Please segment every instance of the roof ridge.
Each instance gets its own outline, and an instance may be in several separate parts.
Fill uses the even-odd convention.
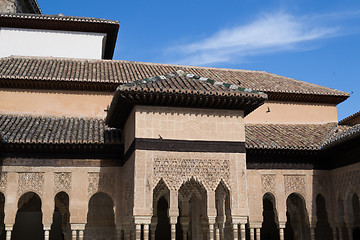
[[[357,112],[356,112],[350,115],[339,121],[339,125],[342,125],[342,123],[354,117],[356,117],[360,115],[360,111],[359,111]]]
[[[23,113],[15,114],[17,113],[0,113],[0,117],[4,116],[13,117],[23,117],[36,118],[47,119],[45,118],[62,119],[78,119],[91,120],[89,119],[98,120],[105,120],[104,118],[100,117],[90,117],[74,116],[60,115],[62,116],[52,115],[42,115]]]
[[[265,98],[268,97],[266,93],[260,91],[256,91],[249,88],[243,88],[238,85],[232,84],[227,83],[222,81],[216,81],[212,79],[204,77],[201,77],[194,74],[184,72],[183,70],[178,70],[164,75],[160,75],[155,77],[146,78],[141,80],[137,80],[129,83],[123,84],[118,87],[118,90],[125,90],[130,87],[135,87],[148,84],[148,83],[160,81],[165,80],[169,78],[176,77],[185,77],[191,79],[195,81],[208,83],[214,86],[222,86],[228,90],[238,90],[238,91],[250,93],[257,94]]]

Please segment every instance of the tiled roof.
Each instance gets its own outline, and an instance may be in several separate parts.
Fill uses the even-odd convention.
[[[136,81],[121,85],[117,90],[122,91],[126,90],[128,91],[135,90],[133,91],[155,92],[181,93],[204,94],[204,95],[243,96],[256,97],[263,98],[267,98],[267,95],[262,92],[255,91],[251,89],[246,89],[236,85],[203,77],[188,73],[183,72],[182,70],[178,70],[178,71],[171,73],[166,74],[155,77],[148,78]]]
[[[91,60],[71,59],[49,58],[25,57],[8,57],[0,59],[0,79],[1,77],[0,86],[7,87],[21,87],[22,84],[27,86],[31,85],[41,87],[40,85],[51,82],[51,87],[49,84],[43,87],[48,88],[59,87],[60,84],[72,84],[73,87],[81,85],[84,89],[96,84],[109,87],[114,91],[119,84],[127,83],[141,79],[162,75],[180,70],[196,75],[212,79],[216,81],[238,85],[243,88],[248,88],[269,94],[269,99],[277,99],[299,101],[326,102],[331,101],[337,103],[346,99],[349,95],[348,93],[301,81],[261,71],[253,71],[234,69],[228,69],[205,67],[184,66],[178,65],[135,62],[118,60]]]
[[[252,149],[277,149],[300,150],[319,150],[324,142],[332,132],[336,126],[336,123],[329,123],[327,124],[248,124],[245,126],[246,132],[246,147]]]
[[[348,139],[356,136],[360,136],[360,124],[355,124],[357,125],[338,125],[336,128],[325,142],[324,141],[323,147],[328,147],[332,145],[336,144]]]
[[[357,112],[347,117],[340,121],[339,120],[339,125],[355,125],[359,123],[360,123],[360,111]]]
[[[71,22],[80,22],[95,23],[99,23],[112,24],[119,25],[118,21],[111,20],[98,18],[84,17],[71,16],[57,15],[47,15],[39,14],[19,13],[0,13],[0,18],[13,18],[31,20],[35,20],[33,19],[40,20],[52,21]]]
[[[121,140],[121,134],[119,130],[106,127],[102,119],[75,118],[65,117],[47,117],[33,116],[11,115],[0,115],[0,133],[6,143],[13,143],[17,144],[21,143],[52,144],[119,144]]]

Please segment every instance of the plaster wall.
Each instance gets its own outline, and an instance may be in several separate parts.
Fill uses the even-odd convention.
[[[155,138],[187,140],[229,141],[234,141],[245,142],[245,137],[243,115],[242,111],[204,109],[181,108],[142,106],[135,106],[135,138]]]
[[[110,105],[113,95],[111,92],[96,92],[74,91],[50,90],[33,90],[11,89],[0,89],[0,114],[26,114],[43,115],[62,116],[85,117],[105,117],[106,115],[105,109]]]
[[[5,47],[0,48],[0,57],[5,57],[13,55],[28,56],[69,57],[70,58],[99,59],[103,59],[104,45],[106,38],[106,34],[102,33],[93,33],[50,30],[29,29],[11,28],[0,28],[0,45]]]
[[[266,101],[264,104],[245,117],[245,123],[290,123],[294,124],[307,123],[320,123],[337,122],[337,109],[335,104],[302,103],[298,102],[286,102]]]

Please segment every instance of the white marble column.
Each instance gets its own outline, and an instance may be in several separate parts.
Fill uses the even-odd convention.
[[[250,228],[250,240],[255,240],[255,233],[254,228]]]
[[[135,240],[141,240],[141,224],[136,224],[135,227]]]
[[[11,240],[12,231],[13,229],[13,225],[9,224],[6,224],[5,226],[6,236],[6,240]]]
[[[343,240],[343,237],[342,226],[338,226],[338,230],[339,240]]]
[[[216,235],[215,239],[217,240],[220,240],[220,230],[217,224],[215,224],[215,237]]]
[[[337,228],[336,227],[332,227],[333,235],[333,240],[337,240]]]
[[[261,236],[260,232],[260,228],[256,228],[256,240],[260,240],[260,234]]]
[[[243,224],[240,224],[241,239],[242,240],[246,240],[246,231],[245,224],[241,223]]]
[[[209,238],[210,240],[214,240],[214,224],[213,223],[209,223]]]
[[[315,229],[316,228],[312,227],[310,229],[310,238],[311,240],[315,240]]]
[[[72,230],[72,240],[77,240],[77,230]]]
[[[155,222],[154,220],[151,224],[150,228],[151,240],[155,240],[155,236],[157,224],[157,219]]]
[[[79,240],[83,240],[84,238],[84,230],[78,230],[79,236]]]
[[[238,224],[233,224],[233,238],[234,240],[238,240],[238,233],[239,235],[238,230]]]
[[[284,228],[279,228],[279,230],[280,240],[284,240]]]
[[[143,225],[144,229],[144,240],[149,240],[149,225],[147,224],[145,224]]]

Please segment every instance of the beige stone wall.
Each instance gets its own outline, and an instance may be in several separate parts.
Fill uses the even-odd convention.
[[[135,134],[137,138],[160,138],[160,136],[164,139],[200,140],[219,141],[245,141],[244,125],[243,120],[243,111],[237,111],[225,110],[203,109],[181,108],[162,107],[136,106],[136,118],[135,116],[136,122],[135,126],[136,130]]]
[[[332,104],[298,103],[300,102],[284,102],[266,101],[264,104],[245,117],[245,123],[291,123],[295,124],[304,123],[318,123],[337,122],[337,110],[336,105]]]
[[[34,90],[12,89],[0,89],[0,114],[24,114],[45,115],[63,116],[86,117],[105,117],[107,113],[104,111],[110,104],[114,93],[106,92],[94,92],[74,91],[52,90]]]

